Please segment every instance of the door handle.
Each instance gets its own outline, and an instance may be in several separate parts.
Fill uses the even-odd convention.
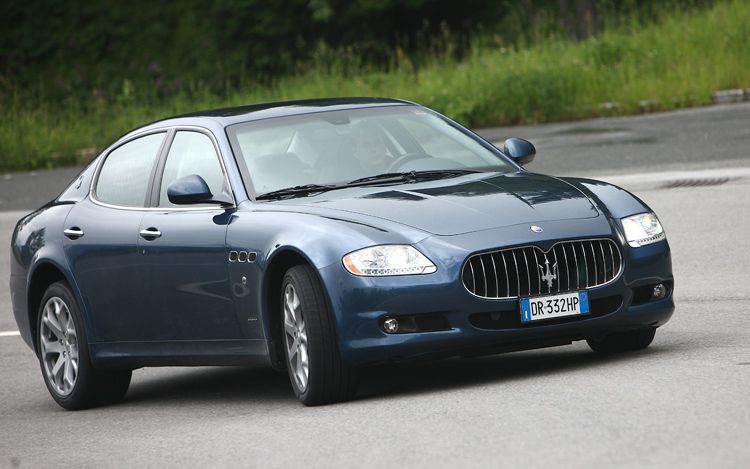
[[[84,234],[83,230],[76,226],[75,226],[64,230],[63,232],[65,236],[72,240],[75,240],[84,236]]]
[[[139,235],[143,238],[147,240],[153,240],[157,238],[161,237],[161,232],[157,229],[153,227],[149,227],[151,228],[144,229],[139,232]]]

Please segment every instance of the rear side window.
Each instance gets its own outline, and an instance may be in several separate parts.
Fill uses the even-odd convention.
[[[99,174],[95,191],[97,199],[102,202],[119,206],[144,207],[152,170],[166,132],[162,132],[135,139],[113,150],[106,158]]]

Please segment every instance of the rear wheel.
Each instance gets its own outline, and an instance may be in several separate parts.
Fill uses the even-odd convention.
[[[70,410],[82,409],[117,402],[123,398],[130,383],[131,371],[104,372],[93,368],[90,362],[86,333],[78,304],[66,283],[58,282],[49,286],[42,299],[38,317],[38,347],[40,366],[45,383],[54,400],[61,406]]]
[[[282,330],[287,369],[294,392],[303,404],[312,406],[346,400],[352,397],[356,390],[357,372],[342,361],[337,343],[333,318],[323,290],[315,272],[309,265],[299,265],[288,270],[282,281]]]
[[[595,352],[611,354],[637,350],[646,348],[651,344],[655,336],[656,328],[648,328],[631,331],[614,333],[605,336],[599,339],[588,339],[587,343]]]

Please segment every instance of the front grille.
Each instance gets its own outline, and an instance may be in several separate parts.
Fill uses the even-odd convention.
[[[526,246],[473,255],[467,260],[462,271],[462,281],[467,290],[476,296],[493,299],[512,298],[568,292],[591,288],[609,283],[618,276],[622,267],[622,258],[618,247],[611,239],[583,240],[558,242],[546,253],[536,246]]]

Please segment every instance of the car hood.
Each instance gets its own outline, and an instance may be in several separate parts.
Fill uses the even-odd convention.
[[[370,186],[330,191],[313,197],[289,199],[279,203],[295,206],[296,210],[314,212],[326,209],[379,218],[409,226],[435,235],[453,235],[525,223],[538,223],[555,220],[591,218],[599,216],[599,212],[588,198],[579,190],[563,180],[548,176],[524,172],[501,174],[473,174],[461,177],[427,182],[374,187]]]

